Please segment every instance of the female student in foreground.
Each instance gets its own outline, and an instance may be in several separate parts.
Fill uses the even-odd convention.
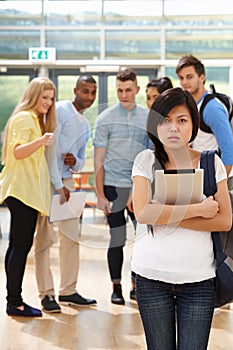
[[[203,198],[201,203],[185,205],[165,205],[157,202],[151,188],[155,167],[155,158],[162,169],[177,169],[200,168],[200,152],[190,149],[189,144],[196,136],[199,124],[199,117],[196,104],[190,93],[179,88],[173,88],[163,92],[155,101],[149,114],[147,128],[148,134],[155,146],[155,151],[145,150],[136,157],[132,173],[133,179],[133,202],[135,214],[138,224],[136,240],[134,246],[132,260],[132,269],[136,274],[136,296],[149,350],[205,350],[207,346],[214,309],[215,283],[215,269],[213,245],[210,231],[220,231],[229,230],[231,223],[231,211],[227,185],[227,178],[225,169],[217,154],[215,160],[217,191],[215,198],[211,197]]]
[[[56,126],[55,101],[55,86],[48,78],[35,78],[30,82],[18,104],[7,122],[2,152],[2,158],[4,167],[0,175],[0,184],[1,188],[0,201],[5,202],[10,211],[11,217],[9,240],[9,244],[5,258],[5,266],[7,282],[7,306],[6,311],[8,315],[15,316],[42,316],[41,311],[24,303],[21,295],[22,291],[22,284],[26,263],[27,256],[32,246],[38,212],[44,215],[49,215],[50,199],[50,183],[48,170],[45,155],[45,146],[53,145],[54,139],[53,132]]]

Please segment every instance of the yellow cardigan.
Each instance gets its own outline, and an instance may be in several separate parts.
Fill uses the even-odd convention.
[[[38,116],[32,111],[23,111],[25,112],[20,112],[14,116],[9,126],[8,133],[5,165],[0,175],[0,204],[8,197],[11,196],[18,199],[28,206],[29,206],[35,209],[43,215],[49,215],[50,205],[50,184],[48,168],[45,156],[45,147],[42,146],[28,157],[18,160],[14,157],[14,147],[18,144],[26,144],[42,136]]]

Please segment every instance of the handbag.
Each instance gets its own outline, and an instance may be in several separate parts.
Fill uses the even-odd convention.
[[[220,238],[225,233],[213,232],[211,234],[213,242],[214,253],[216,262],[216,275],[215,298],[215,308],[220,307],[228,303],[233,301],[233,261],[232,257],[228,254],[223,245]],[[204,169],[204,193],[207,197],[216,193],[217,189],[216,181],[215,176],[215,167],[214,163],[215,151],[209,150],[202,152],[201,157],[200,167]],[[232,237],[232,227],[231,230],[225,234],[225,237]]]

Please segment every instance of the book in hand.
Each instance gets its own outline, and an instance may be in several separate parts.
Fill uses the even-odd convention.
[[[201,202],[203,194],[203,169],[180,169],[176,170],[155,170],[155,199],[159,202],[163,204],[177,205],[198,203]]]
[[[49,222],[53,222],[72,219],[79,218],[81,215],[85,206],[86,194],[84,191],[72,191],[74,192],[70,192],[70,196],[69,201],[62,204],[60,204],[60,194],[56,193],[53,196],[51,202],[50,213]]]

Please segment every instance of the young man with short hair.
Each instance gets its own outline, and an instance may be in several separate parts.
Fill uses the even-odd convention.
[[[213,149],[220,150],[221,154],[221,158],[225,166],[228,175],[230,174],[233,163],[233,136],[226,108],[216,97],[207,103],[203,111],[203,121],[212,129],[212,134],[204,132],[200,128],[196,138],[192,145],[193,148],[201,151],[207,149]],[[201,61],[192,55],[186,55],[180,59],[176,68],[176,72],[180,82],[181,87],[185,90],[189,91],[192,95],[197,104],[199,110],[200,109],[203,99],[209,93],[205,88],[205,68]]]
[[[93,142],[94,148],[94,162],[97,194],[98,198],[98,207],[103,210],[107,218],[111,236],[107,254],[110,276],[113,286],[113,291],[111,297],[111,302],[122,306],[125,302],[122,292],[121,281],[121,276],[123,261],[123,249],[126,239],[126,226],[125,209],[136,227],[136,221],[132,210],[131,197],[132,184],[131,173],[134,160],[137,154],[147,147],[148,141],[146,130],[146,126],[148,110],[136,103],[136,96],[140,89],[137,83],[137,78],[135,73],[131,68],[127,68],[118,72],[116,78],[116,89],[119,102],[104,110],[97,118],[95,126]],[[130,298],[135,300],[135,287],[132,273],[132,289],[130,293]]]

